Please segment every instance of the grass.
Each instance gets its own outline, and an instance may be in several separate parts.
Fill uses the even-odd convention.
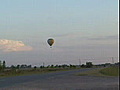
[[[100,73],[98,72],[103,68],[98,68],[96,69],[95,69],[88,71],[77,74],[79,76],[104,76]]]
[[[76,75],[83,76],[119,76],[119,67],[109,67],[105,68],[100,68],[89,71],[88,71],[81,73],[80,73]]]
[[[70,70],[72,69],[69,69],[65,68],[67,69],[63,68],[45,68],[41,69],[39,68],[35,68],[37,69],[32,69],[24,70],[16,69],[5,71],[0,72],[0,78],[3,77],[7,77],[16,76],[27,75],[38,74],[47,73],[61,71]]]
[[[25,75],[40,74],[45,73],[55,72],[59,71],[72,70],[70,69],[69,69],[65,68],[67,69],[63,68],[42,68],[44,69],[36,68],[38,69],[33,69],[23,70],[17,69],[19,70],[14,69],[12,70],[4,71],[0,72],[0,78],[3,77],[5,77],[18,76]],[[82,73],[78,73],[77,75],[82,76],[118,76],[119,74],[119,67],[109,67],[105,68],[100,68],[94,69],[90,71],[87,71]]]
[[[114,76],[118,76],[119,74],[119,68],[117,67],[108,67],[110,68],[105,68],[101,70],[100,69],[100,73],[105,74],[103,75]]]

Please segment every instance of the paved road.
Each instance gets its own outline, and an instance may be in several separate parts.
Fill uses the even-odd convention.
[[[64,71],[51,73],[41,74],[25,76],[21,76],[5,78],[1,78],[0,81],[0,90],[118,90],[118,77],[103,77],[87,76],[80,76],[74,75],[79,72],[79,73],[82,72],[89,70],[92,70],[90,69],[79,69],[81,70]]]

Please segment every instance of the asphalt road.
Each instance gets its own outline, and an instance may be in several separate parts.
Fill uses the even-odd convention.
[[[116,77],[105,77],[89,76],[78,76],[74,74],[82,72],[89,70],[92,70],[90,69],[79,69],[81,70],[64,71],[56,72],[52,73],[40,74],[34,75],[20,76],[4,78],[0,78],[0,90],[118,90],[118,85],[119,87],[118,79],[120,78]]]

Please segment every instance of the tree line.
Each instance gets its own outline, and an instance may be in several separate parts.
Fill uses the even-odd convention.
[[[35,66],[23,64],[19,65],[20,64],[16,65],[11,65],[10,67],[6,67],[6,62],[4,61],[0,61],[0,71],[5,69],[9,69],[7,68],[12,69],[18,69],[31,68],[42,68],[40,69],[45,68],[75,68],[79,67],[86,68],[91,68],[93,66],[92,62],[86,62],[86,66],[85,64],[80,65],[76,65],[68,64],[70,65],[66,64],[58,65],[52,65],[54,64],[46,66],[43,65],[39,66]]]

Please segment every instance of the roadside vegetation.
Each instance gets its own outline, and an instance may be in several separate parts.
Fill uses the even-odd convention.
[[[44,64],[38,67],[39,66],[25,65],[27,64],[17,65],[12,65],[9,67],[6,66],[6,62],[4,61],[0,61],[0,78],[3,77],[7,77],[16,76],[25,75],[38,74],[47,73],[59,71],[63,71],[76,69],[91,68],[97,68],[95,69],[94,69],[91,71],[86,72],[78,74],[78,75],[83,76],[87,75],[102,76],[108,75],[113,76],[118,76],[119,63],[114,64],[114,66],[115,67],[111,67],[109,66],[113,66],[113,65],[109,63],[97,65],[93,65],[92,62],[86,62],[86,64],[79,65],[75,65],[69,64],[70,65],[65,64],[61,65],[52,65],[44,66]]]
[[[0,77],[7,77],[16,76],[27,75],[38,74],[47,73],[61,71],[69,70],[78,69],[81,67],[74,65],[69,64],[71,65],[62,64],[64,65],[51,65],[45,66],[43,65],[38,67],[36,66],[31,67],[33,66],[31,65],[25,65],[27,64],[18,65],[14,66],[16,65],[11,65],[10,67],[6,67],[5,62],[5,60],[3,64],[1,61],[0,68]]]
[[[111,66],[103,68],[99,68],[89,71],[87,71],[76,75],[83,76],[119,76],[119,66]]]
[[[14,69],[2,71],[0,74],[0,77],[7,77],[16,76],[27,75],[38,74],[47,73],[59,71],[64,71],[69,69],[57,68],[44,68],[42,69],[38,68],[34,69],[36,68],[32,68],[30,69]],[[70,68],[69,70],[71,70]]]
[[[32,68],[32,65],[28,65],[24,64],[20,65],[11,65],[10,67],[6,67],[6,63],[7,62],[3,61],[4,62],[0,61],[0,77],[5,77],[16,76],[25,75],[38,74],[47,73],[59,71],[71,70],[76,69],[87,68],[91,68],[93,66],[92,63],[93,62],[86,62],[86,65],[80,65],[82,66],[78,65],[74,65],[70,64],[69,65],[65,64],[61,65],[52,65],[44,66],[44,64],[38,67],[39,66],[33,66]]]
[[[106,68],[103,69],[99,71],[100,73],[105,75],[112,76],[118,76],[119,74],[119,67],[113,66],[112,67]]]

